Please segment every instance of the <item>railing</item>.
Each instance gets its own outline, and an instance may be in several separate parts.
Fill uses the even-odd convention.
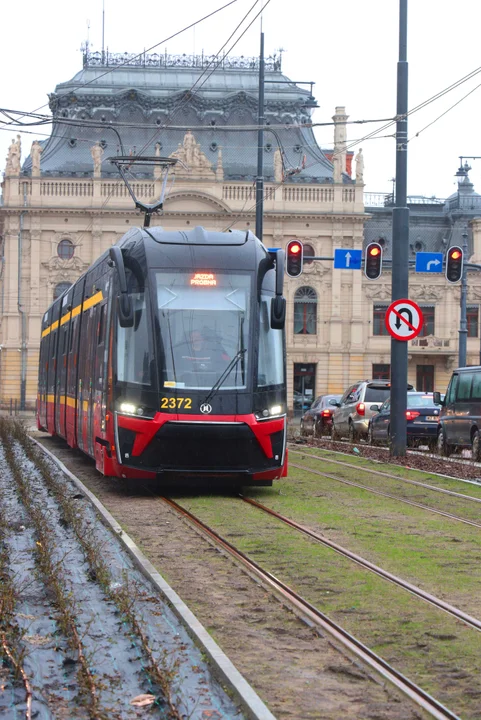
[[[457,210],[462,211],[481,211],[481,196],[471,195],[465,195],[458,193],[457,195],[447,200],[446,205],[449,211]]]
[[[454,351],[454,340],[451,338],[440,338],[430,335],[426,337],[418,337],[411,340],[411,347],[416,347],[422,349],[446,349]]]
[[[247,200],[255,200],[256,194],[256,189],[251,185],[223,185],[223,191],[222,198],[226,200],[238,200],[242,201]],[[264,195],[265,199],[270,197],[270,190],[266,190]]]
[[[290,201],[312,203],[333,202],[334,198],[334,188],[319,188],[296,186],[288,186],[283,188],[282,200],[286,201]]]
[[[392,193],[378,193],[364,192],[364,207],[390,207],[394,205],[394,197]],[[430,204],[443,205],[446,200],[434,197],[418,196],[407,196],[407,205],[425,205]]]
[[[93,192],[93,186],[91,181],[81,182],[83,181],[42,181],[40,185],[40,194],[44,196],[68,196],[72,197],[87,196],[92,196]]]
[[[126,186],[121,182],[104,182],[101,186],[101,195],[105,197],[115,197],[126,198],[131,196]],[[154,183],[149,182],[145,183],[131,183],[132,190],[137,198],[152,198],[155,193],[155,188]]]
[[[207,55],[189,55],[185,54],[179,55],[162,54],[154,53],[150,54],[144,53],[137,54],[133,53],[112,53],[108,51],[102,52],[98,51],[94,52],[85,49],[83,59],[84,67],[99,66],[107,67],[124,65],[146,67],[174,67],[205,68],[209,66],[247,70],[259,70],[259,57],[238,57]],[[281,71],[282,51],[278,55],[274,54],[265,59],[265,72]]]

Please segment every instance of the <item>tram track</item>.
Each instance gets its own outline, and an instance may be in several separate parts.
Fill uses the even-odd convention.
[[[150,491],[151,497],[168,505],[192,524],[215,545],[221,548],[244,566],[248,574],[259,579],[260,584],[270,589],[281,599],[282,603],[293,609],[296,614],[300,615],[319,631],[331,637],[334,645],[342,645],[345,654],[356,659],[390,684],[396,687],[432,717],[452,718],[459,717],[421,689],[421,701],[417,696],[419,690],[418,686],[396,670],[397,661],[390,657],[390,663],[385,661],[360,641],[324,614],[314,605],[297,593],[288,585],[273,574],[263,568],[188,510],[172,500]],[[454,618],[471,628],[480,631],[481,622],[448,604],[410,584],[405,582],[340,546],[313,532],[296,522],[285,517],[250,498],[240,497],[242,501],[259,510],[267,513],[360,566],[425,601],[434,607],[448,613]],[[397,480],[403,479],[396,476],[391,476]],[[352,465],[357,471],[359,466]],[[313,468],[304,468],[310,472]],[[459,494],[464,500],[466,496]],[[471,525],[481,526],[468,522]]]
[[[317,455],[313,453],[308,453],[289,447],[290,453],[303,455],[305,457],[345,467],[354,470],[368,473],[376,476],[383,477],[400,482],[461,499],[477,503],[481,503],[481,498],[479,498],[425,483],[389,473],[376,470],[372,468],[365,468],[360,465],[334,459],[330,457],[328,458]],[[371,491],[376,492],[375,490],[365,486],[358,486]],[[449,479],[462,481],[458,478],[450,477]],[[339,480],[339,478],[335,477],[333,479]],[[477,483],[470,483],[476,485],[480,485]],[[434,475],[437,473],[428,473]],[[301,468],[306,470],[307,468]]]
[[[328,633],[333,640],[341,644],[343,648],[412,700],[421,708],[435,718],[453,719],[458,717],[447,708],[378,655],[281,580],[266,570],[188,510],[169,498],[160,496],[160,499],[184,517],[208,538],[242,564],[250,574],[255,576],[310,622],[319,630]],[[276,517],[286,523],[322,542],[322,538],[255,501],[241,497],[242,500]],[[472,620],[468,624],[481,631],[481,622],[459,611],[458,620],[464,615],[463,621]]]

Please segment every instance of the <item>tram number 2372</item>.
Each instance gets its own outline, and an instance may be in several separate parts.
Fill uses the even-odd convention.
[[[192,409],[192,398],[177,397],[179,398],[169,397],[161,397],[161,409],[181,409],[188,410]]]

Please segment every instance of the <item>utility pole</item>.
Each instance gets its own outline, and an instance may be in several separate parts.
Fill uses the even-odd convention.
[[[465,367],[467,359],[467,268],[464,262],[463,267],[461,283],[460,314],[459,342],[458,361],[458,367]],[[463,242],[462,244],[463,256],[467,260],[468,254],[468,238],[467,227],[462,234]]]
[[[263,207],[264,185],[264,124],[265,120],[264,113],[264,78],[265,74],[264,53],[264,33],[261,31],[260,40],[259,73],[259,89],[258,112],[258,136],[257,141],[258,147],[257,166],[256,189],[256,235],[258,239],[262,241],[263,235]]]
[[[407,0],[400,0],[399,25],[399,60],[397,66],[397,112],[396,135],[396,173],[395,204],[393,212],[392,279],[392,301],[408,298],[409,280],[409,210],[407,206],[407,129],[408,94],[407,32]],[[406,455],[406,425],[408,350],[407,342],[391,338],[391,454],[396,457]]]

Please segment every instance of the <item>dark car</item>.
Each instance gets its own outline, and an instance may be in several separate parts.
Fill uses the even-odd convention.
[[[312,435],[315,437],[320,437],[323,435],[330,434],[331,430],[332,414],[334,410],[334,406],[329,402],[333,400],[338,402],[342,395],[321,395],[316,399],[305,413],[301,419],[300,428],[301,436]]]
[[[440,455],[449,456],[456,448],[471,448],[473,461],[481,461],[481,365],[454,369],[444,400],[438,391],[434,393],[435,399],[439,400],[442,406],[439,424],[437,449]]]
[[[406,424],[407,430],[407,444],[411,446],[426,444],[434,450],[436,446],[438,433],[438,423],[440,415],[440,405],[434,402],[433,393],[407,392]],[[389,398],[379,407],[372,404],[371,408],[373,412],[376,408],[380,411],[370,419],[368,430],[368,444],[388,444],[390,439],[391,402]]]

